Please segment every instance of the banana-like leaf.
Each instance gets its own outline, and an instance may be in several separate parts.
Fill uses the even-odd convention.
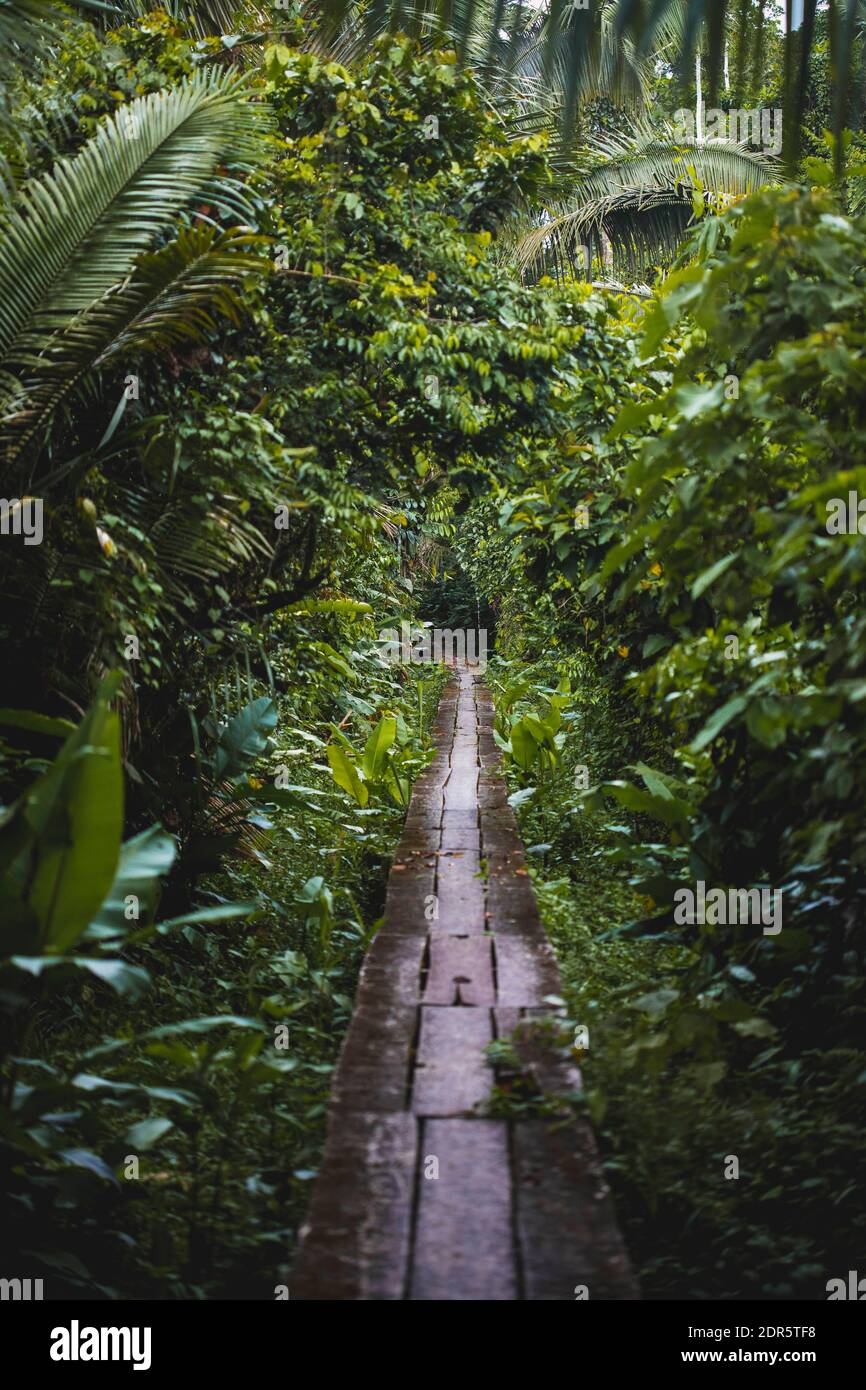
[[[108,677],[84,719],[66,741],[52,765],[23,796],[0,831],[0,862],[6,873],[4,895],[17,896],[35,916],[41,948],[61,953],[67,950],[84,931],[100,907],[113,882],[118,859],[123,819],[123,780],[120,756],[119,718],[109,707],[120,677]]]
[[[116,873],[110,890],[85,933],[90,938],[115,937],[125,935],[130,929],[130,922],[148,922],[155,909],[160,887],[160,878],[169,872],[177,853],[177,846],[173,837],[163,832],[159,826],[154,826],[124,843],[121,847]],[[134,908],[134,917],[127,917],[127,906]],[[126,900],[132,896],[136,902],[129,906]]]
[[[365,783],[361,780],[355,767],[341,747],[333,744],[329,744],[326,751],[333,778],[335,782],[352,796],[360,807],[366,806],[369,800],[369,790]]]
[[[386,764],[388,752],[395,743],[397,731],[396,719],[390,716],[382,716],[368,739],[361,760],[361,765],[368,782],[376,782],[382,777]]]

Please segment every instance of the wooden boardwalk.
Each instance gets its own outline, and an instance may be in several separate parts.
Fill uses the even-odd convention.
[[[599,1165],[593,1133],[586,1123],[538,1118],[484,1118],[483,1108],[496,1078],[483,1050],[492,1039],[510,1034],[521,1020],[551,1011],[544,998],[560,991],[559,971],[539,919],[515,821],[498,768],[490,695],[465,667],[452,675],[438,710],[436,758],[417,780],[388,885],[385,918],[363,965],[355,1009],[335,1074],[325,1153],[290,1286],[290,1297],[306,1300],[574,1300],[581,1285],[592,1299],[635,1299],[638,1295]],[[567,1092],[580,1084],[576,1070],[530,1045],[527,1063],[546,1093]]]

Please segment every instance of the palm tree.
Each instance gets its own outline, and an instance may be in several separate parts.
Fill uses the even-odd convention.
[[[670,264],[698,205],[706,193],[711,203],[750,192],[780,176],[773,160],[731,140],[687,138],[669,126],[659,130],[639,121],[630,133],[600,136],[592,140],[578,158],[563,195],[549,206],[543,219],[521,237],[516,255],[522,273],[586,275],[593,261],[609,260],[612,268],[630,277],[644,272],[648,264]]]

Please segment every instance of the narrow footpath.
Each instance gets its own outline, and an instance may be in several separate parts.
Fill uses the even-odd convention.
[[[540,922],[493,736],[492,698],[471,670],[459,667],[449,679],[436,718],[437,755],[417,781],[389,880],[385,918],[362,968],[355,1009],[335,1073],[325,1153],[290,1285],[290,1298],[306,1300],[625,1300],[639,1297],[598,1161],[594,1135],[586,1122],[515,1111],[515,1118],[484,1117],[496,1075],[483,1050],[491,1040],[510,1035],[519,1023],[554,1011],[545,999],[560,992],[559,970]],[[576,1068],[534,1047],[527,1065],[546,1096],[564,1095],[581,1084]]]

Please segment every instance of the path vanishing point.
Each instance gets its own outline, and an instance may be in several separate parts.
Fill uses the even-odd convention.
[[[418,778],[390,875],[384,920],[363,964],[353,1017],[335,1071],[325,1152],[290,1284],[290,1298],[306,1300],[623,1300],[639,1298],[588,1123],[569,1116],[484,1117],[496,1075],[484,1052],[489,1041],[511,1035],[520,1022],[556,1011],[545,999],[560,992],[559,970],[540,921],[494,739],[492,698],[473,672],[463,666],[452,673],[437,712],[435,759]],[[576,1069],[536,1041],[527,1044],[525,1065],[546,1096],[565,1095],[581,1085]]]

